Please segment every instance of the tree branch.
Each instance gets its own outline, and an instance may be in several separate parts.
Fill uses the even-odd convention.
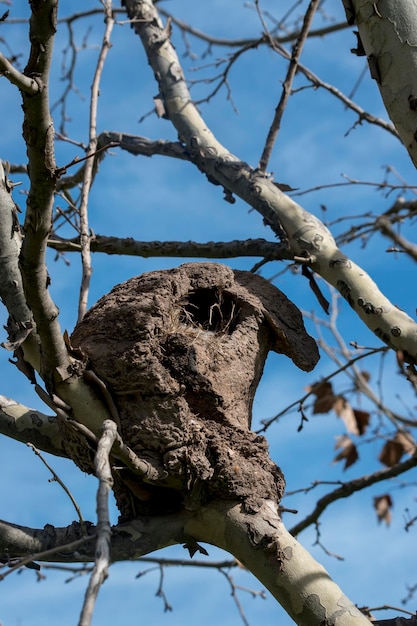
[[[91,235],[88,220],[88,200],[93,179],[94,165],[95,159],[87,159],[85,165],[79,212],[80,216],[80,235],[82,270],[82,276],[79,301],[78,314],[78,323],[83,318],[87,309],[90,280],[92,271],[90,247]],[[110,38],[114,23],[111,1],[107,0],[104,4],[105,22],[105,31],[91,89],[90,113],[89,126],[89,141],[87,153],[95,154],[97,147],[97,113],[100,82],[105,60],[110,47]]]
[[[111,531],[108,503],[108,497],[113,485],[113,479],[109,459],[111,450],[117,435],[117,425],[111,420],[106,420],[103,424],[102,432],[95,457],[95,469],[99,484],[97,494],[97,534],[95,563],[86,592],[79,622],[79,626],[89,626],[91,622],[93,611],[100,587],[108,576],[108,568],[110,564],[110,553]]]
[[[280,127],[283,114],[291,94],[291,89],[293,81],[297,72],[299,59],[305,42],[307,38],[315,13],[320,0],[311,0],[305,13],[302,27],[300,32],[293,47],[292,53],[286,76],[284,80],[280,99],[275,111],[274,117],[267,135],[264,148],[259,163],[259,169],[265,171],[267,167]],[[268,35],[273,48],[274,44],[272,37]],[[266,25],[263,23],[266,32]]]
[[[24,227],[24,237],[20,255],[20,266],[27,305],[33,314],[41,346],[41,359],[38,351],[34,354],[30,336],[23,346],[25,359],[40,373],[48,392],[57,394],[73,409],[74,417],[97,434],[103,421],[109,417],[107,408],[102,400],[82,378],[82,366],[70,357],[58,321],[58,311],[48,291],[49,279],[45,258],[48,238],[50,233],[57,171],[54,154],[54,131],[49,108],[48,86],[54,36],[56,29],[57,0],[45,0],[39,3],[32,3],[29,34],[31,45],[29,59],[24,74],[35,79],[41,88],[34,94],[22,93],[24,117],[23,134],[27,149],[30,184]]]
[[[142,136],[137,136],[124,133],[108,131],[103,131],[98,137],[97,147],[100,148],[110,143],[116,144],[122,149],[134,155],[140,155],[150,157],[154,155],[168,156],[182,160],[190,160],[186,147],[180,142],[173,142],[165,140],[156,140],[154,141]]]
[[[385,468],[374,473],[342,484],[340,487],[320,498],[311,514],[290,529],[290,533],[295,536],[312,524],[316,523],[320,516],[329,505],[339,499],[351,496],[352,494],[375,484],[397,476],[416,466],[417,466],[417,455],[413,455],[412,457],[389,468]]]
[[[100,235],[95,235],[91,242],[91,251],[113,255],[138,256],[146,258],[157,257],[203,258],[261,257],[271,260],[293,260],[293,255],[284,244],[267,241],[263,239],[252,239],[241,241],[237,240],[226,242],[210,242],[202,243],[190,241],[186,242],[178,241],[137,241],[130,237],[126,238],[111,237]],[[80,245],[78,239],[60,239],[53,236],[48,242],[48,246],[58,251],[65,252],[80,252]]]
[[[75,550],[65,549],[67,545],[84,538],[80,524],[77,521],[66,527],[54,527],[48,523],[43,529],[34,529],[0,520],[0,560],[7,562],[9,558],[32,557],[35,553],[37,561],[70,563],[91,562],[95,561],[95,542],[91,541],[83,544]],[[185,543],[184,527],[186,522],[194,513],[184,512],[169,515],[153,516],[148,518],[138,519],[112,527],[111,542],[111,562],[137,560],[142,556],[153,552],[163,547],[178,544]],[[86,521],[88,536],[95,537],[97,533],[96,526]]]
[[[64,448],[61,434],[56,417],[48,415],[36,410],[27,407],[7,397],[0,395],[0,434],[4,435],[18,441],[25,443],[31,442],[38,448],[56,456],[67,457]]]
[[[26,303],[18,262],[21,245],[21,237],[18,219],[18,209],[11,196],[13,185],[9,180],[0,160],[0,248],[1,252],[0,259],[0,296],[9,313],[9,318],[7,324],[8,342],[2,345],[11,350],[15,350],[27,337],[32,331],[34,327],[33,317]]]
[[[216,37],[206,33],[192,26],[186,22],[176,17],[166,10],[161,7],[159,10],[160,14],[172,20],[172,23],[176,25],[183,31],[190,34],[212,46],[215,45],[226,47],[233,47],[252,46],[256,47],[270,43],[270,37],[264,36],[258,39],[249,38],[237,39],[229,39]],[[336,23],[328,26],[309,31],[309,38],[318,37],[324,37],[325,35],[347,29],[349,27],[346,21]],[[273,43],[289,43],[295,40],[299,37],[300,31],[296,30],[291,32],[280,35],[273,35]]]
[[[320,220],[306,211],[278,188],[269,176],[252,168],[225,149],[208,129],[192,101],[175,51],[169,40],[169,23],[165,29],[158,16],[156,8],[150,0],[124,0],[133,27],[141,38],[150,64],[159,83],[160,95],[166,114],[178,131],[180,139],[186,146],[192,160],[199,169],[205,173],[210,181],[223,186],[227,191],[228,197],[235,193],[261,213],[277,234],[288,241],[289,246],[294,255],[305,258],[310,267],[336,288],[344,297],[366,325],[383,341],[395,350],[402,350],[410,361],[417,362],[417,326],[409,316],[392,305],[368,275],[339,250],[332,235]]]
[[[369,626],[369,621],[341,591],[321,565],[316,562],[306,550],[286,530],[279,517],[276,503],[267,499],[256,514],[245,513],[242,506],[238,504],[224,502],[202,508],[185,526],[185,531],[197,540],[211,543],[228,551],[261,581],[297,624],[309,625],[330,624],[336,623],[342,626]]]
[[[382,217],[377,220],[377,227],[379,227],[382,234],[391,239],[395,244],[397,246],[411,257],[415,261],[417,261],[417,245],[412,243],[405,238],[393,229],[392,225],[386,217]]]
[[[210,543],[230,552],[264,584],[297,624],[311,624],[334,623],[336,615],[340,626],[369,626],[369,622],[343,594],[327,573],[287,531],[280,520],[276,503],[267,499],[258,512],[245,513],[242,505],[234,502],[213,502],[194,512],[188,511],[170,515],[154,516],[113,527],[111,538],[111,556],[113,561],[134,559],[165,546],[181,543],[188,545],[198,541]],[[32,529],[0,521],[0,560],[5,561],[23,555],[30,557],[36,552],[36,561],[83,562],[94,560],[94,547],[91,541],[78,544],[76,550],[65,548],[67,544],[83,539],[79,524],[75,522],[66,528],[55,528],[49,525],[42,529]],[[88,536],[95,534],[95,527],[88,525]],[[48,550],[48,554],[42,555],[42,550]]]
[[[360,40],[368,59],[371,77],[377,82],[385,107],[397,130],[402,142],[406,148],[415,166],[417,166],[416,112],[417,108],[417,51],[413,43],[417,25],[417,20],[414,3],[388,0],[380,7],[370,5],[367,0],[352,0],[353,18],[358,26]]]
[[[33,78],[26,76],[17,70],[4,55],[0,52],[0,74],[6,77],[9,81],[11,83],[15,85],[22,91],[28,94],[35,94],[39,92],[40,86],[37,81]]]
[[[48,292],[49,279],[45,261],[46,245],[51,226],[52,209],[54,200],[56,164],[54,154],[54,131],[49,109],[48,88],[49,74],[56,23],[57,0],[46,0],[34,8],[30,20],[30,36],[31,46],[29,59],[24,74],[35,79],[41,89],[35,94],[22,93],[24,115],[23,134],[27,146],[28,168],[30,183],[24,227],[25,238],[23,242],[20,260],[26,299],[34,317],[42,346],[42,374],[51,387],[55,374],[55,369],[60,371],[62,377],[67,376],[69,361],[64,341],[57,321],[58,311]]]

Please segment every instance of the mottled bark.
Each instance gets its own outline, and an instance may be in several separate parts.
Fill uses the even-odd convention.
[[[417,166],[417,15],[415,2],[411,0],[379,0],[375,2],[368,0],[352,0],[348,20],[358,26],[361,44],[368,59],[370,72],[378,86],[387,111],[397,130],[402,142],[408,151],[413,163]]]

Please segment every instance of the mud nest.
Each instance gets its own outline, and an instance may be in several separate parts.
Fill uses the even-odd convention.
[[[107,385],[119,413],[122,439],[139,457],[164,470],[165,479],[154,482],[139,477],[123,466],[115,469],[115,495],[123,519],[139,515],[171,512],[182,508],[195,509],[212,498],[238,499],[249,509],[257,509],[264,498],[280,499],[285,484],[280,469],[270,460],[265,439],[250,430],[252,403],[269,349],[286,354],[303,370],[312,370],[318,358],[316,344],[305,330],[300,312],[279,290],[261,277],[214,263],[189,263],[172,270],[147,273],[116,286],[93,307],[74,331],[70,343],[83,351],[87,366]]]

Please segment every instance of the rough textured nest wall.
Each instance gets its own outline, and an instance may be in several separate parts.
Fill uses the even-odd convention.
[[[315,342],[306,334],[299,310],[277,289],[261,277],[213,263],[189,263],[175,269],[144,274],[117,286],[91,309],[72,334],[71,343],[82,350],[88,360],[87,365],[107,384],[119,412],[123,440],[141,457],[163,465],[168,477],[161,485],[147,485],[125,468],[120,469],[116,475],[115,492],[123,517],[175,510],[182,506],[195,509],[210,497],[235,498],[245,502],[248,508],[258,506],[259,496],[280,499],[284,483],[280,470],[270,461],[265,440],[250,431],[252,402],[269,349],[285,353],[302,369],[311,370],[318,358]]]

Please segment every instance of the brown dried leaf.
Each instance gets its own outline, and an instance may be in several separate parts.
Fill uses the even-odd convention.
[[[402,444],[398,442],[394,439],[392,439],[385,442],[384,446],[379,456],[379,461],[388,467],[392,467],[394,465],[399,462],[404,453],[404,449]]]
[[[313,406],[313,414],[319,414],[326,413],[330,412],[333,408],[334,403],[337,397],[334,395],[332,386],[330,382],[326,381],[322,381],[314,384],[307,389],[316,396],[316,399]]]
[[[365,370],[364,370],[360,372],[360,373],[363,379],[367,382],[369,382],[371,378],[371,373]]]
[[[346,435],[341,435],[343,436],[337,437],[335,448],[341,450],[336,456],[333,461],[333,463],[343,460],[345,461],[344,467],[343,469],[345,470],[352,465],[357,461],[359,457],[356,446],[350,438]]]
[[[358,435],[359,431],[354,411],[349,403],[343,396],[340,395],[335,398],[333,408],[336,413],[343,421],[346,427],[347,431],[353,434]]]
[[[378,520],[379,522],[384,521],[388,526],[391,522],[391,510],[393,506],[392,498],[389,494],[385,494],[381,496],[374,497],[374,507],[376,511]]]
[[[367,411],[365,411],[357,409],[353,409],[357,425],[359,435],[363,435],[365,433],[370,420],[370,413]]]
[[[397,432],[394,439],[398,443],[402,446],[405,453],[411,455],[413,455],[416,451],[416,445],[413,438],[411,434],[407,432]]]

